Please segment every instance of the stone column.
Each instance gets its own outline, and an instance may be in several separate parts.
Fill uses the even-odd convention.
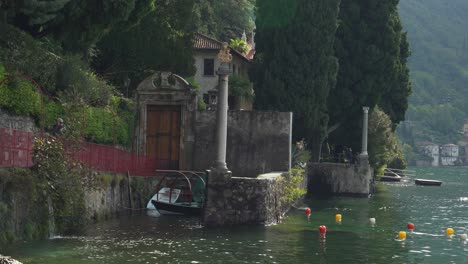
[[[217,106],[216,133],[216,159],[213,164],[213,169],[216,170],[227,171],[226,158],[227,132],[227,123],[228,101],[228,78],[230,71],[228,62],[222,62],[217,72],[219,77],[218,94]]]
[[[363,114],[364,112],[363,119],[363,123],[362,142],[362,148],[360,156],[361,155],[368,155],[367,147],[368,133],[368,117],[369,107],[363,107]]]
[[[217,105],[216,138],[216,159],[213,163],[212,169],[208,171],[208,178],[205,193],[205,204],[204,204],[202,220],[205,227],[216,227],[230,225],[233,218],[234,211],[231,205],[232,198],[231,173],[228,169],[226,163],[227,127],[228,95],[228,77],[230,73],[229,64],[232,59],[227,43],[223,43],[223,47],[218,54],[218,59],[222,62],[217,72],[219,76],[218,97]]]

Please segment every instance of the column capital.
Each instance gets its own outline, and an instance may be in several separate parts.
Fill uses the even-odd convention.
[[[369,107],[365,106],[363,107],[362,108],[364,113],[368,113],[369,111]]]
[[[231,70],[229,66],[229,63],[222,62],[219,67],[217,71],[216,70],[216,74],[222,76],[220,77],[226,76],[231,74]]]
[[[230,53],[230,49],[227,42],[223,42],[223,46],[220,50],[217,57],[218,57],[219,60],[224,63],[230,63],[232,60],[232,56]]]

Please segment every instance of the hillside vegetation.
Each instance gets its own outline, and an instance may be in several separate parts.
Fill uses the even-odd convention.
[[[413,144],[419,141],[432,141],[438,143],[455,143],[460,137],[460,131],[463,123],[463,119],[468,117],[468,15],[468,0],[401,0],[399,5],[400,13],[404,30],[408,31],[408,36],[412,52],[409,62],[413,92],[410,98],[410,106],[407,115],[407,122],[400,127],[400,135],[404,141]]]

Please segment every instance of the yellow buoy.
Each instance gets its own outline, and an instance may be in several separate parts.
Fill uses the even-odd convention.
[[[406,232],[404,231],[400,231],[398,234],[398,239],[401,240],[405,240],[406,238]]]
[[[449,236],[453,236],[454,232],[454,229],[452,228],[447,228],[446,231],[446,235]]]
[[[340,214],[336,214],[335,219],[336,222],[341,222],[342,220],[342,215]]]

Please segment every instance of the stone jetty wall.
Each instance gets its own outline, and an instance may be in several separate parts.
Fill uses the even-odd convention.
[[[207,202],[203,218],[203,224],[208,227],[239,225],[249,224],[260,225],[266,225],[280,223],[281,219],[289,209],[293,203],[286,200],[286,195],[285,188],[287,175],[282,173],[269,173],[260,175],[255,178],[236,177],[220,179],[208,180],[207,195]],[[300,187],[307,187],[306,176]],[[220,176],[215,174],[211,173],[210,176]]]
[[[357,164],[331,163],[308,163],[308,190],[309,194],[318,196],[339,195],[349,196],[368,197],[373,191],[374,185],[373,174],[366,158],[359,158]]]

